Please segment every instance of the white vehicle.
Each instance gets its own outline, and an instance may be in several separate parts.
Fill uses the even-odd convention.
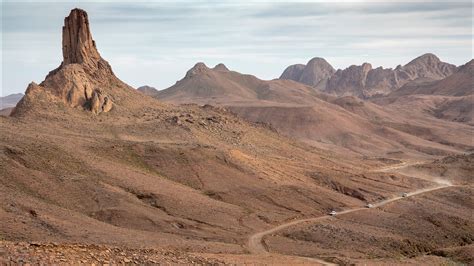
[[[367,205],[366,203],[366,208],[371,208],[374,206],[372,204],[368,203]]]
[[[408,193],[404,193],[403,192],[402,197],[407,197],[408,195]]]
[[[332,210],[329,214],[329,215],[334,216],[336,215],[336,211]]]

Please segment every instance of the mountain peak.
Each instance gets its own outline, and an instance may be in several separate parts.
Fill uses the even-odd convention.
[[[229,71],[229,69],[222,63],[220,63],[216,65],[213,69],[213,70],[220,71]]]
[[[366,62],[362,64],[362,67],[363,69],[368,71],[372,69],[372,65],[369,63]]]
[[[74,8],[64,20],[64,25],[62,31],[62,39],[63,65],[76,63],[80,64],[91,60],[98,61],[100,57],[90,31],[88,16],[85,10]]]
[[[398,69],[399,76],[408,76],[411,81],[417,78],[430,78],[436,80],[444,78],[450,75],[456,71],[456,66],[448,63],[443,62],[435,55],[431,53],[426,53],[414,59],[400,69]]]
[[[207,72],[210,69],[202,62],[198,62],[187,72],[185,78],[187,78],[192,77],[201,73]]]
[[[426,53],[422,55],[417,58],[428,58],[438,60],[440,59],[434,54],[432,53]]]
[[[420,64],[428,65],[439,64],[441,61],[437,56],[431,53],[426,53],[414,59],[407,64],[407,65]]]
[[[316,86],[320,83],[327,80],[335,73],[335,69],[323,58],[317,57],[313,57],[306,65],[302,64],[298,64],[292,65],[286,68],[280,77],[280,79],[288,79],[300,82],[310,86]]]
[[[471,76],[474,71],[474,59],[471,59],[470,61],[463,65],[458,68],[459,73],[460,72],[469,73]]]
[[[327,80],[335,73],[335,69],[324,59],[319,57],[315,57],[310,60],[307,64],[303,71],[302,70],[301,76],[299,81],[305,84],[312,86],[316,86],[322,81]]]
[[[326,64],[330,65],[329,64],[324,58],[319,57],[315,57],[310,60],[309,61],[307,64],[307,65],[316,64]]]

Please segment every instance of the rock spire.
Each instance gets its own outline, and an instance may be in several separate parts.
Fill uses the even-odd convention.
[[[100,57],[90,31],[88,16],[84,10],[76,8],[76,9],[71,10],[70,14],[65,18],[62,33],[63,64],[84,63],[90,60],[98,61]]]

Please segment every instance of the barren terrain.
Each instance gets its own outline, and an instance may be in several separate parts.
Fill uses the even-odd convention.
[[[316,147],[343,155],[363,156],[375,158],[380,157],[400,159],[431,159],[455,153],[460,154],[473,148],[472,137],[474,130],[469,118],[472,111],[472,98],[469,91],[464,88],[466,82],[471,82],[465,78],[467,72],[472,75],[472,67],[468,67],[471,62],[452,75],[460,76],[464,81],[460,91],[465,96],[422,95],[416,94],[400,97],[385,96],[366,101],[351,96],[337,97],[318,92],[314,88],[289,80],[278,80],[264,81],[250,75],[241,74],[234,71],[210,68],[201,63],[191,69],[184,78],[169,88],[151,95],[162,101],[178,104],[189,103],[210,104],[224,107],[241,117],[249,121],[268,124],[278,132]],[[453,84],[451,76],[438,82],[442,84]]]
[[[472,124],[434,115],[426,110],[436,99],[429,96],[402,96],[416,103],[410,110],[391,96],[366,101],[352,97],[337,97],[318,92],[312,87],[289,80],[264,81],[252,76],[229,71],[222,63],[211,69],[199,63],[186,74],[185,78],[170,89],[158,93],[147,87],[139,92],[116,77],[109,63],[101,57],[90,32],[88,15],[83,9],[73,9],[63,23],[63,62],[39,84],[32,82],[10,116],[0,116],[0,263],[79,264],[99,263],[174,264],[389,264],[397,263],[420,264],[473,263],[472,246],[474,240]]]
[[[329,265],[333,263],[367,263],[367,259],[371,259],[375,263],[391,263],[389,258],[398,258],[395,263],[417,263],[415,259],[402,259],[406,257],[413,258],[425,256],[424,263],[449,263],[455,262],[470,263],[474,260],[472,256],[474,232],[470,210],[473,208],[472,185],[456,185],[444,179],[438,178],[433,180],[438,183],[432,187],[410,192],[405,196],[395,196],[388,199],[371,203],[370,208],[365,207],[341,210],[337,210],[336,216],[332,217],[328,215],[305,219],[295,220],[252,235],[249,240],[249,246],[254,253],[282,253],[294,256],[305,257],[316,262]],[[403,171],[409,167],[417,167],[420,163],[383,168],[377,171]],[[465,228],[466,233],[460,234],[453,233],[459,228]],[[449,206],[461,204],[454,213]],[[330,255],[336,247],[338,251],[336,256]],[[436,206],[436,213],[431,213],[432,206]],[[464,163],[460,168],[472,167]],[[432,175],[425,175],[419,177],[425,179]],[[320,254],[318,259],[314,258],[316,254]],[[369,234],[370,238],[363,236]],[[429,241],[424,240],[428,237]]]

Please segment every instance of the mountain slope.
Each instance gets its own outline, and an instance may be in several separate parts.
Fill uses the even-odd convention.
[[[348,152],[361,155],[395,157],[401,156],[416,157],[431,156],[461,151],[470,146],[470,140],[466,138],[473,130],[469,126],[455,125],[459,130],[461,137],[449,135],[445,122],[425,114],[414,114],[394,108],[386,108],[348,96],[340,98],[316,92],[313,88],[288,80],[263,81],[249,75],[244,75],[234,71],[218,72],[199,64],[202,71],[191,69],[185,77],[173,86],[158,93],[157,98],[174,103],[215,104],[226,108],[249,121],[269,124],[279,132],[306,142],[318,147],[343,154]],[[406,120],[412,120],[412,125],[406,125]],[[263,93],[262,88],[269,88]]]
[[[408,83],[399,89],[392,92],[386,96],[372,99],[373,102],[388,108],[396,108],[402,110],[410,110],[419,109],[419,111],[437,118],[450,121],[473,125],[474,109],[473,107],[474,103],[473,60],[462,66],[453,74],[443,79],[434,81],[432,80],[416,80]]]
[[[412,82],[389,94],[388,97],[399,97],[405,95],[421,94],[428,95],[462,96],[465,96],[474,94],[474,60],[472,60],[461,66],[457,70],[457,71],[443,79],[435,81],[419,82],[418,83]]]
[[[300,81],[301,77],[302,74],[306,66],[307,65],[301,64],[294,64],[296,65],[291,65],[287,67],[281,75],[279,79],[287,79],[296,81]]]
[[[289,101],[302,104],[310,102],[317,97],[317,94],[312,88],[299,83],[287,80],[281,80],[263,81],[251,75],[244,75],[234,71],[230,71],[224,66],[220,69],[216,67],[212,69],[202,63],[198,63],[187,72],[184,78],[166,90],[159,91],[155,96],[159,99],[165,99],[169,101],[185,103],[191,99],[195,102],[201,103],[220,102],[227,103],[231,102],[235,103],[253,101],[264,101],[285,102]]]

